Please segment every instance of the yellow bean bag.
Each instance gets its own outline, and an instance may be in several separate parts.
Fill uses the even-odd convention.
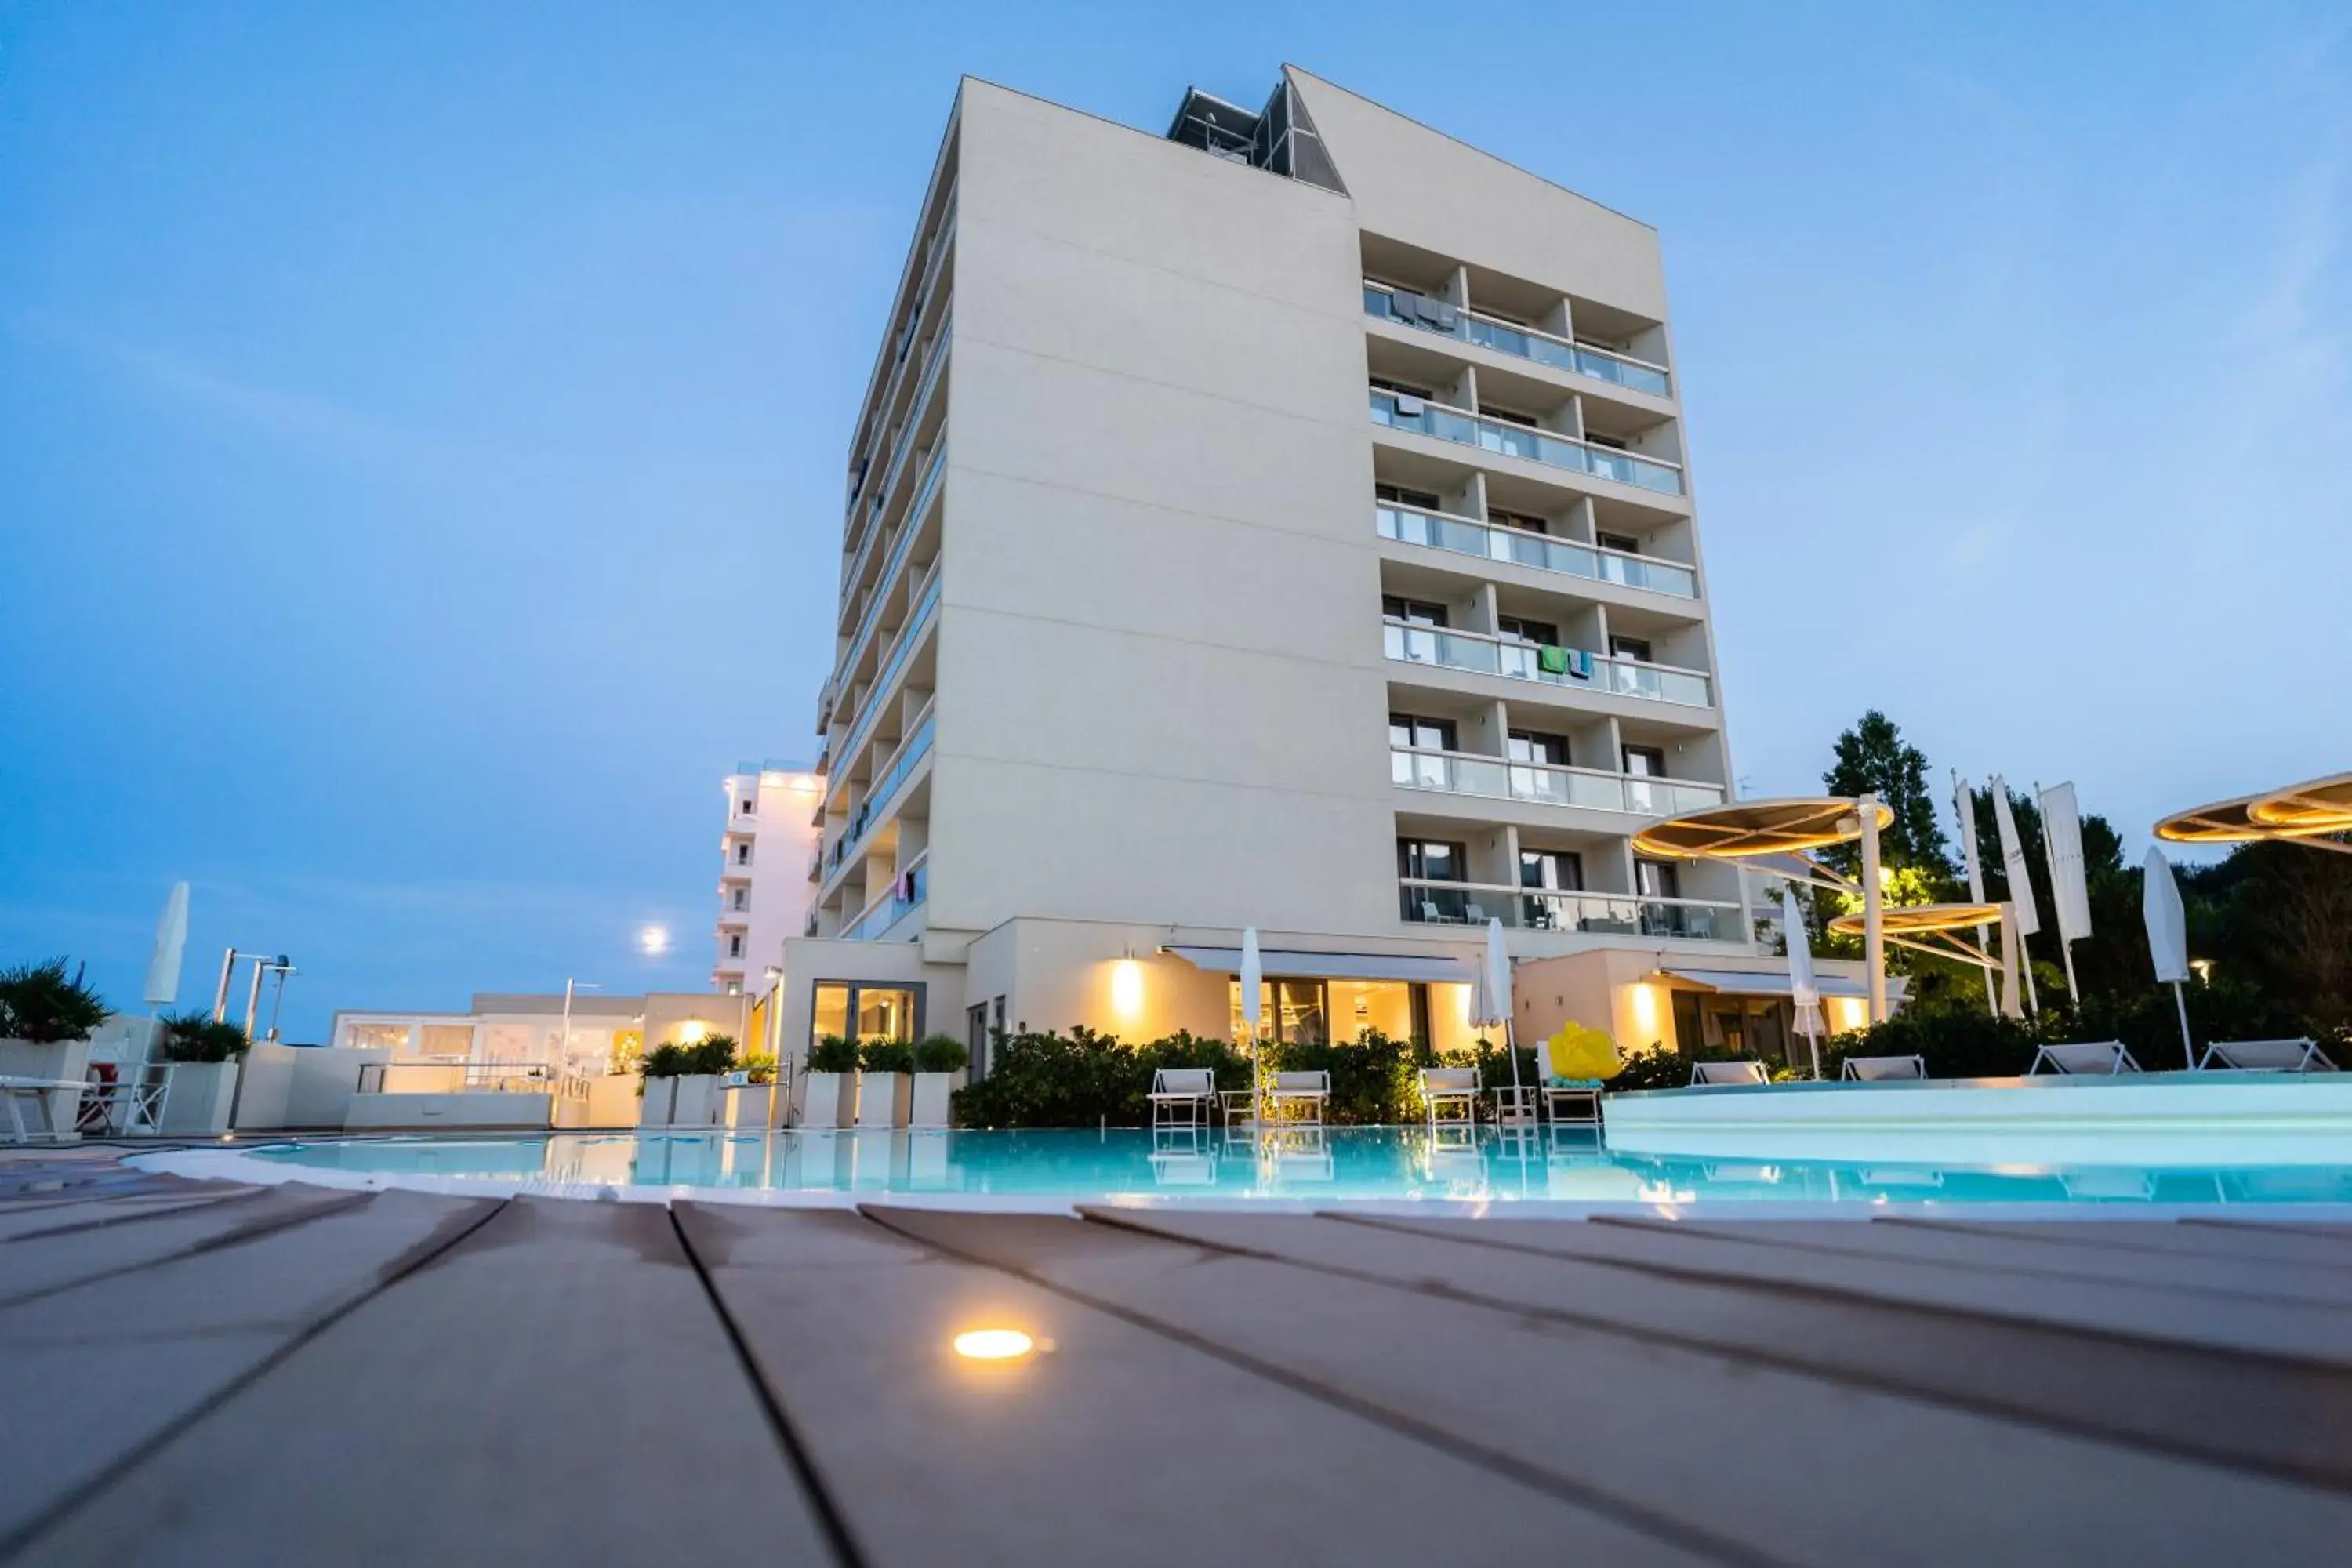
[[[1618,1075],[1623,1068],[1614,1038],[1604,1031],[1570,1022],[1547,1040],[1549,1070],[1556,1079],[1607,1080]]]

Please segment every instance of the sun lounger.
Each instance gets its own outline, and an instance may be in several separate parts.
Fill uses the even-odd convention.
[[[1694,1062],[1691,1087],[1768,1084],[1770,1080],[1761,1062],[1752,1059]]]
[[[2211,1042],[2199,1065],[2201,1069],[2221,1068],[2286,1072],[2336,1071],[2338,1067],[2308,1037],[2290,1039]]]
[[[2059,1075],[2109,1076],[2143,1070],[2120,1041],[2099,1042],[2046,1045],[2041,1047],[2028,1071],[2028,1076],[2039,1075],[2046,1069]]]
[[[1923,1057],[1911,1056],[1847,1058],[1841,1077],[1846,1080],[1878,1081],[1895,1079],[1925,1079],[1927,1076]]]
[[[1419,1079],[1427,1124],[1433,1131],[1441,1124],[1468,1125],[1474,1121],[1480,1089],[1478,1070],[1475,1068],[1420,1069]]]
[[[1324,1121],[1330,1089],[1329,1074],[1324,1070],[1307,1071],[1281,1071],[1274,1074],[1270,1094],[1272,1117],[1276,1121],[1300,1121],[1318,1125]]]
[[[23,1144],[37,1134],[53,1140],[64,1138],[74,1131],[71,1125],[86,1085],[82,1080],[51,1079],[9,1075],[0,1077],[0,1101],[5,1101],[11,1142]],[[38,1133],[27,1129],[24,1115],[26,1105],[30,1104],[41,1121]],[[58,1106],[69,1107],[64,1117],[58,1115]],[[75,1098],[67,1101],[54,1097],[69,1093]]]
[[[1595,1126],[1601,1121],[1601,1106],[1602,1081],[1597,1079],[1574,1078],[1556,1072],[1552,1067],[1549,1040],[1538,1041],[1536,1057],[1540,1092],[1547,1119],[1555,1126],[1566,1123]]]
[[[1163,1068],[1156,1070],[1149,1098],[1154,1128],[1204,1126],[1218,1102],[1213,1070],[1206,1068]]]

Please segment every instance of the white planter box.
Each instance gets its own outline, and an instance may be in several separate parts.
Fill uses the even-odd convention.
[[[9,1039],[0,1041],[0,1076],[81,1082],[86,1076],[90,1047],[88,1040],[46,1044]],[[41,1098],[39,1110],[29,1100],[20,1101],[19,1110],[29,1134],[35,1137],[48,1135],[69,1141],[79,1137],[76,1128],[81,1095],[79,1089],[48,1092]],[[0,1110],[0,1128],[8,1127],[5,1110]]]
[[[669,1077],[647,1077],[643,1079],[644,1093],[639,1102],[638,1125],[642,1127],[666,1127],[671,1124],[677,1086],[679,1080]]]
[[[891,1073],[860,1073],[856,1124],[860,1129],[905,1127],[908,1123],[911,1104],[911,1074]]]
[[[772,1085],[747,1085],[725,1090],[722,1113],[725,1126],[762,1131],[770,1125],[774,1089]]]
[[[814,1129],[836,1130],[852,1124],[856,1103],[856,1075],[828,1072],[811,1072],[803,1076],[805,1087],[802,1126]]]
[[[677,1087],[671,1120],[672,1126],[683,1128],[707,1128],[715,1124],[719,1109],[719,1075],[680,1075],[674,1080]]]
[[[944,1073],[919,1072],[914,1075],[910,1118],[910,1125],[919,1128],[941,1128],[951,1123],[951,1094],[966,1085],[967,1075],[965,1070]]]
[[[215,1137],[228,1131],[241,1064],[233,1061],[217,1063],[183,1062],[170,1065],[171,1080],[158,1130],[162,1135]]]

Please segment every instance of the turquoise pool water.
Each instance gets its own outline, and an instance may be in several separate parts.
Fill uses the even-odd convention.
[[[647,1187],[684,1187],[873,1198],[952,1194],[977,1199],[1088,1201],[1139,1197],[1330,1201],[1442,1199],[1714,1205],[1760,1201],[1868,1205],[1969,1204],[2235,1205],[2352,1202],[2352,1163],[2264,1166],[1953,1164],[1912,1163],[1706,1159],[1612,1152],[1597,1133],[1571,1129],[1507,1142],[1484,1130],[1475,1140],[1413,1128],[1350,1128],[1250,1139],[1108,1131],[576,1134],[470,1139],[426,1137],[292,1143],[242,1152],[245,1158],[314,1171],[380,1176]]]

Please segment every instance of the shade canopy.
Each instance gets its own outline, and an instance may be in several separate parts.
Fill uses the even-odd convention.
[[[1261,976],[1464,984],[1474,981],[1474,965],[1465,959],[1266,949],[1258,953]],[[1204,971],[1238,974],[1243,967],[1243,949],[1191,945],[1167,945],[1159,950]]]
[[[2352,772],[2303,784],[2261,797],[2251,805],[2248,814],[2252,822],[2263,827],[2298,834],[2352,831]]]
[[[2143,866],[2144,920],[2156,977],[2159,983],[2180,983],[2189,979],[2184,907],[2171,867],[2160,849],[2151,845]]]
[[[1633,840],[1635,853],[1659,858],[1741,859],[1819,849],[1854,840],[1863,833],[1858,801],[1845,797],[1807,797],[1744,802],[1726,805],[1661,820],[1643,828]],[[1881,802],[1876,808],[1881,829],[1894,822],[1893,811]]]
[[[1659,973],[1679,985],[1724,994],[1795,999],[1795,985],[1791,975],[1784,971],[1755,972],[1692,968],[1663,968]],[[1864,998],[1868,988],[1861,980],[1818,973],[1813,976],[1813,988],[1819,996]]]
[[[2000,911],[1998,904],[1976,903],[1949,903],[1912,906],[1889,906],[1882,911],[1883,929],[1891,935],[1910,936],[1962,930],[1999,921]],[[1859,935],[1864,930],[1864,916],[1853,912],[1832,919],[1828,929],[1840,935]]]

